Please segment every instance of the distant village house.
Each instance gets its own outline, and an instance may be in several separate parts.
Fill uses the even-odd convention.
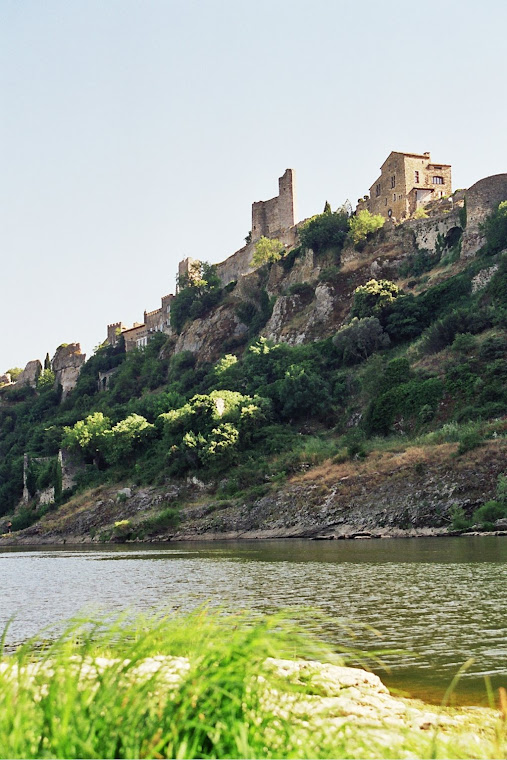
[[[382,166],[380,175],[371,186],[369,195],[358,201],[357,211],[366,209],[371,213],[401,221],[414,214],[417,209],[432,201],[452,194],[451,165],[433,163],[429,151],[422,154],[392,151]]]

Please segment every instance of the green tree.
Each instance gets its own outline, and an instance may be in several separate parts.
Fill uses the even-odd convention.
[[[365,360],[373,353],[389,346],[390,342],[389,336],[384,331],[377,317],[367,317],[360,319],[354,317],[350,323],[342,327],[333,339],[333,343],[336,349],[339,359],[345,364],[349,365],[358,363]]]
[[[64,426],[63,446],[75,451],[80,451],[86,458],[90,458],[98,466],[102,463],[103,453],[105,446],[105,439],[104,435],[111,427],[110,419],[101,412],[96,412],[87,416],[84,420],[80,420],[72,427]]]
[[[14,382],[18,379],[19,375],[24,371],[20,368],[18,367],[14,367],[7,370],[7,375],[8,373],[11,377],[11,381]]]
[[[351,317],[357,317],[360,319],[371,316],[379,317],[386,308],[390,307],[398,296],[399,290],[397,285],[391,281],[387,280],[378,280],[372,279],[362,286],[357,287],[354,292],[353,302],[351,310]]]
[[[332,248],[341,250],[347,237],[348,229],[348,215],[345,209],[343,208],[335,212],[325,210],[323,214],[316,215],[308,220],[300,227],[298,232],[300,241],[303,248],[310,249],[318,254]]]
[[[38,377],[36,382],[37,388],[40,391],[53,388],[55,381],[55,373],[49,368],[42,370]]]
[[[105,430],[103,434],[106,442],[106,460],[114,464],[125,462],[130,463],[137,452],[146,445],[148,441],[152,438],[155,432],[155,426],[147,421],[143,416],[134,413],[130,415],[125,419],[119,422],[109,430]]]
[[[332,213],[331,207],[328,201],[326,200],[324,208],[323,213],[328,214]]]
[[[351,217],[348,222],[350,230],[350,237],[355,245],[365,240],[369,234],[373,233],[384,225],[385,221],[384,217],[380,215],[373,215],[367,210],[365,209],[360,211],[354,216]]]
[[[252,259],[252,265],[256,267],[268,263],[279,261],[282,257],[284,253],[284,246],[281,241],[275,238],[272,239],[262,236],[256,244]]]
[[[50,353],[46,353],[46,356],[44,362],[44,370],[51,370],[51,362],[49,354]]]

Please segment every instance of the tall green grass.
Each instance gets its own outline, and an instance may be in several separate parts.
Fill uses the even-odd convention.
[[[131,622],[125,617],[112,622],[83,620],[73,622],[53,641],[35,638],[0,660],[0,757],[5,758],[210,758],[339,757],[499,757],[505,750],[499,739],[475,744],[469,753],[454,741],[441,743],[427,733],[381,726],[367,730],[362,726],[313,718],[311,704],[323,695],[317,685],[283,678],[265,662],[269,657],[333,659],[332,653],[281,616],[256,618],[213,614],[201,610],[189,615],[160,618],[138,618]]]

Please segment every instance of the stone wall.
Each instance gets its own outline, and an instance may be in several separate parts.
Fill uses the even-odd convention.
[[[263,236],[272,238],[277,237],[282,230],[293,227],[296,221],[295,194],[295,173],[293,169],[287,169],[284,174],[279,180],[279,195],[266,201],[253,202],[252,207],[252,229],[251,233],[253,243]]]
[[[97,386],[99,392],[108,390],[111,377],[118,371],[118,367],[103,372],[99,371],[98,375]]]
[[[480,228],[481,223],[494,211],[500,202],[507,200],[507,174],[499,174],[482,179],[469,188],[465,193],[467,214],[467,222],[463,237],[462,256],[466,257],[473,255],[481,248],[485,241]]]
[[[107,343],[112,346],[115,346],[118,341],[119,334],[120,334],[127,328],[121,321],[107,325]]]
[[[415,243],[419,249],[435,250],[438,237],[444,238],[450,230],[456,227],[461,228],[459,209],[455,209],[447,214],[442,214],[421,219],[414,219],[408,220],[403,224],[403,228],[412,230],[415,236]]]

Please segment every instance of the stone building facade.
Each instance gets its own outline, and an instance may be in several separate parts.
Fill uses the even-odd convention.
[[[409,217],[419,208],[432,201],[452,194],[451,165],[432,162],[430,152],[421,154],[392,151],[382,166],[380,175],[371,186],[369,195],[358,201],[357,211],[366,209],[373,214],[377,214],[400,221]]]
[[[216,270],[223,286],[255,270],[251,262],[256,243],[262,236],[279,239],[287,247],[295,246],[297,240],[295,174],[294,169],[287,169],[278,181],[279,187],[279,195],[266,201],[260,201],[252,203],[252,229],[250,242],[230,256],[224,261],[216,265]],[[160,331],[172,335],[170,323],[170,306],[173,295],[162,296],[161,308],[150,312],[145,311],[143,324],[137,322],[130,328],[126,328],[121,321],[107,326],[107,343],[115,346],[119,333],[124,337],[126,351],[145,346],[153,333]],[[191,280],[199,268],[200,260],[189,257],[178,263],[178,280],[187,277]]]
[[[263,236],[270,238],[280,238],[284,231],[295,225],[296,219],[295,174],[294,169],[287,169],[279,181],[279,195],[266,201],[260,201],[252,203],[252,225],[251,236],[252,242],[256,242]]]
[[[167,334],[172,334],[172,329],[170,323],[170,312],[171,302],[174,297],[173,293],[161,297],[161,304],[160,308],[150,311],[144,311],[143,318],[143,323],[135,322],[132,328],[125,328],[122,323],[114,323],[115,331],[110,331],[108,326],[107,342],[111,345],[115,345],[118,337],[117,327],[121,324],[121,330],[120,334],[124,337],[126,351],[146,346],[150,336],[157,332],[163,332]]]

